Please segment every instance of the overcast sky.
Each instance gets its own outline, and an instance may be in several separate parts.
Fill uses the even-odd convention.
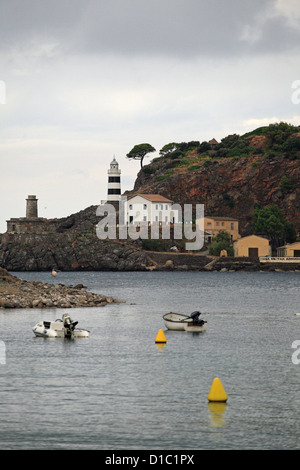
[[[158,150],[145,163],[157,156],[162,146],[170,142],[205,141],[214,137],[219,140],[231,133],[242,134],[262,125],[282,121],[300,125],[300,105],[293,101],[293,83],[300,78],[300,0],[0,0],[0,170],[1,180],[0,233],[6,231],[6,220],[12,217],[24,217],[26,195],[35,194],[39,200],[39,216],[50,218],[67,216],[105,199],[107,190],[107,169],[115,154],[122,172],[122,192],[133,188],[140,162],[127,160],[126,155],[136,144],[148,142]]]

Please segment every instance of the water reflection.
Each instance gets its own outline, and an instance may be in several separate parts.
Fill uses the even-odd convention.
[[[225,416],[224,417],[226,410],[227,405],[226,403],[216,402],[209,402],[208,405],[210,424],[214,427],[224,427],[226,423]]]

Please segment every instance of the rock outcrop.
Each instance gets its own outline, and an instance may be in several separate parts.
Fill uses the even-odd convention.
[[[205,215],[224,216],[236,217],[240,222],[240,229],[243,236],[251,233],[252,214],[257,204],[263,207],[273,204],[277,205],[282,211],[287,219],[294,224],[296,231],[300,234],[300,202],[299,179],[299,160],[290,160],[282,156],[273,159],[256,156],[250,156],[236,159],[232,158],[215,158],[199,160],[197,169],[195,163],[196,155],[192,153],[184,159],[185,165],[176,167],[172,171],[168,168],[173,164],[172,159],[164,158],[160,159],[145,167],[146,171],[141,170],[137,177],[133,192],[160,194],[180,204],[204,204]],[[281,183],[283,177],[289,178],[291,185],[290,189],[282,190]]]
[[[0,308],[67,308],[90,307],[101,307],[111,303],[120,302],[112,297],[108,297],[90,292],[80,286],[76,287],[69,287],[62,284],[53,284],[43,283],[39,281],[29,281],[23,280],[11,275],[4,269],[0,267]]]
[[[89,271],[132,271],[139,270],[148,265],[148,256],[138,247],[134,243],[108,240],[100,240],[93,234],[79,234],[67,237],[59,234],[50,234],[45,236],[39,235],[34,237],[31,235],[29,239],[24,235],[17,235],[5,237],[0,246],[0,264],[10,271],[49,271],[53,268],[63,271],[78,271],[82,270]]]
[[[57,219],[51,225],[53,229],[42,233],[31,232],[27,233],[6,233],[2,235],[0,246],[0,265],[10,271],[49,271],[53,268],[63,271],[78,271],[83,270],[106,271],[132,271],[145,269],[149,262],[147,254],[142,249],[142,244],[140,240],[112,240],[108,239],[100,240],[96,234],[96,226],[100,219],[96,215],[97,206],[93,206],[63,219]]]
[[[177,150],[163,152],[162,158],[157,158],[138,173],[133,191],[128,191],[126,195],[137,193],[151,193],[160,194],[183,206],[185,204],[204,204],[205,215],[234,217],[239,220],[239,232],[243,236],[253,233],[252,216],[256,207],[264,208],[274,203],[281,210],[285,218],[294,225],[296,232],[300,237],[300,199],[299,182],[300,134],[291,126],[281,125],[277,128],[276,140],[270,133],[270,128],[261,128],[241,137],[234,135],[221,140],[220,144],[199,143],[177,144]],[[17,219],[11,222],[11,229],[0,238],[0,265],[11,271],[49,271],[53,268],[63,271],[93,270],[98,271],[137,271],[159,269],[202,269],[206,265],[204,257],[189,257],[189,262],[180,255],[165,258],[146,251],[147,245],[139,240],[99,239],[96,234],[96,226],[100,220],[96,214],[97,206],[91,206],[86,209],[61,219],[42,220],[38,223],[26,223],[26,218],[18,225]],[[244,269],[253,264],[253,260],[239,262]],[[166,251],[175,244],[173,239]],[[284,143],[277,139],[284,137]],[[153,245],[148,250],[156,249]],[[217,270],[217,263],[212,263]]]

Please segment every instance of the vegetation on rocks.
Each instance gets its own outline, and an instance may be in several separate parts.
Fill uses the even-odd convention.
[[[133,191],[127,193],[158,193],[180,204],[204,204],[205,214],[217,216],[229,216],[239,219],[241,235],[253,234],[253,214],[257,206],[263,208],[273,205],[278,207],[288,222],[294,225],[296,232],[300,237],[300,194],[297,190],[299,185],[300,127],[284,123],[278,123],[256,129],[244,135],[233,134],[225,137],[219,142],[195,141],[165,144],[159,151],[159,157],[155,158],[139,172]]]
[[[299,178],[300,132],[298,127],[283,123],[279,123],[257,129],[242,136],[233,134],[223,138],[219,143],[214,140],[209,141],[172,142],[163,146],[159,152],[159,157],[153,159],[149,165],[142,166],[143,159],[155,149],[149,144],[141,144],[132,148],[130,158],[139,159],[142,167],[135,182],[134,189],[125,193],[127,195],[134,193],[147,193],[160,194],[181,205],[192,204],[193,208],[198,204],[204,204],[204,215],[233,217],[239,220],[240,235],[244,236],[253,233],[263,234],[270,237],[274,246],[279,243],[295,240],[296,236],[300,237],[300,205]],[[48,224],[44,233],[3,234],[0,240],[0,265],[11,271],[49,271],[53,268],[63,271],[97,270],[106,271],[136,271],[165,268],[153,261],[151,251],[170,251],[174,248],[183,254],[182,244],[171,240],[167,243],[163,240],[99,240],[96,234],[96,228],[99,218],[96,214],[97,206],[93,206],[61,219],[55,219],[55,224]],[[227,245],[226,252],[231,253]]]
[[[155,151],[155,148],[150,145],[151,144],[146,143],[142,143],[142,144],[135,145],[131,151],[126,155],[128,159],[140,160],[140,161],[141,168],[143,168],[143,161],[146,156],[150,153]]]

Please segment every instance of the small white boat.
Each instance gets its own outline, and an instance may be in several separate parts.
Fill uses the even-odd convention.
[[[205,331],[207,322],[199,319],[201,312],[195,311],[190,316],[182,314],[171,312],[164,315],[163,318],[166,327],[170,330],[184,331],[195,332],[201,332]]]
[[[89,337],[89,331],[82,329],[77,329],[76,326],[79,322],[73,322],[69,314],[63,314],[62,320],[58,319],[54,321],[42,321],[36,324],[32,329],[35,335],[39,337],[47,337],[52,338],[56,337],[63,338],[70,338]]]

